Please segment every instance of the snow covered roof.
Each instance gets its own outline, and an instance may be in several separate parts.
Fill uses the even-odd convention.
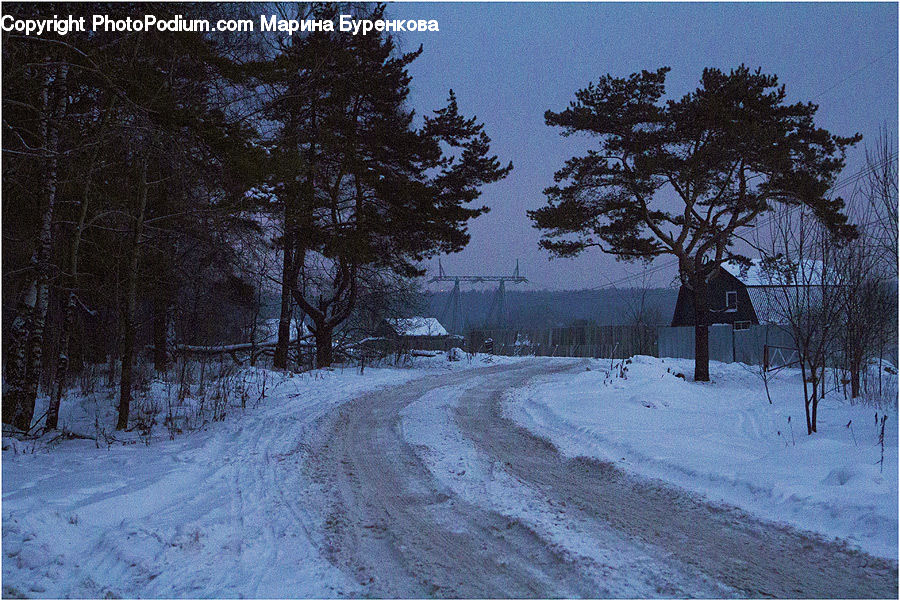
[[[807,311],[815,311],[817,307],[821,306],[824,286],[790,286],[786,287],[772,286],[748,286],[747,290],[758,320],[760,324],[786,324],[793,315],[794,319],[799,313]]]
[[[783,261],[752,259],[749,265],[732,261],[727,261],[721,265],[722,269],[735,277],[748,287],[763,286],[810,285],[817,285],[818,274],[823,270],[821,261],[807,260],[791,263]]]
[[[431,317],[414,317],[408,318],[389,319],[388,322],[398,335],[405,336],[444,336],[449,335],[447,331],[440,323],[437,318]]]
[[[760,324],[785,324],[789,316],[803,310],[811,310],[821,305],[823,299],[822,262],[813,260],[793,262],[784,259],[770,260],[753,259],[749,265],[730,261],[722,264],[722,269],[734,276],[745,285],[758,320]]]

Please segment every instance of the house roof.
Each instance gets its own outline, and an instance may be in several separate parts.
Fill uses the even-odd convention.
[[[399,336],[447,336],[448,332],[440,323],[437,318],[431,317],[413,317],[407,318],[391,319],[387,320],[389,324]]]
[[[821,306],[823,298],[823,290],[828,287],[816,286],[748,286],[747,290],[758,320],[759,324],[783,324],[803,313],[814,312]]]
[[[823,266],[822,261],[808,260],[792,262],[784,259],[770,260],[753,259],[749,265],[729,261],[722,264],[722,269],[744,283],[759,324],[784,324],[793,316],[810,311],[814,311],[822,305],[824,289],[822,280]]]
[[[807,260],[793,262],[785,261],[765,261],[761,259],[752,259],[749,265],[731,260],[723,263],[721,268],[739,280],[747,287],[779,287],[795,285],[821,285],[821,274],[823,269],[821,261]]]

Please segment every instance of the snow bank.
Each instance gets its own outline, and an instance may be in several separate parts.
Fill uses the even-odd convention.
[[[874,408],[846,403],[840,395],[832,394],[819,405],[818,433],[807,437],[800,376],[796,370],[784,370],[770,385],[773,403],[769,405],[757,367],[711,362],[712,383],[695,383],[675,374],[692,374],[692,360],[634,357],[623,378],[617,377],[608,360],[591,362],[588,372],[553,376],[509,393],[503,411],[517,422],[552,441],[565,455],[593,457],[615,463],[627,471],[664,480],[700,493],[711,500],[738,506],[758,516],[847,541],[870,553],[894,559],[898,557],[898,434],[896,409],[891,410],[886,425],[883,472],[877,463],[881,456]]]

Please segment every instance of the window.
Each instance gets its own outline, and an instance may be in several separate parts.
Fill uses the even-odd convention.
[[[728,311],[737,311],[737,295],[736,291],[727,291],[725,298],[725,309]]]
[[[732,328],[736,331],[741,331],[750,329],[750,321],[735,321]]]

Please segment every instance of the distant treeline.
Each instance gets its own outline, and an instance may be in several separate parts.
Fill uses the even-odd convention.
[[[641,322],[648,325],[666,325],[670,323],[678,292],[672,288],[646,289],[616,289],[561,291],[519,291],[507,290],[508,326],[513,328],[575,325],[579,323],[594,323],[600,325],[621,325]],[[461,291],[461,304],[470,328],[496,325],[485,323],[496,296],[496,290]],[[436,292],[427,294],[427,311],[429,315],[441,317],[449,300],[450,292]]]

